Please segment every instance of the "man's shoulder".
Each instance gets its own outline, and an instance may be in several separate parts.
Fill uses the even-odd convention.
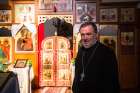
[[[113,52],[113,50],[109,47],[105,45],[100,42],[99,43],[99,47],[100,51],[109,52]]]

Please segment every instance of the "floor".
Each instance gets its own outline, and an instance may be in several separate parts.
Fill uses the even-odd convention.
[[[59,87],[48,87],[54,90],[53,92],[52,90],[48,92],[49,91],[45,91],[49,89],[48,88],[44,87],[45,88],[36,89],[31,92],[34,93],[68,93],[72,93],[71,89],[67,87],[62,87],[61,86],[62,90],[61,92],[60,91],[58,92],[58,88],[61,88]],[[122,89],[120,93],[140,93],[140,91],[137,89],[123,89],[123,91]],[[55,92],[55,90],[56,90],[56,91]]]
[[[33,93],[72,93],[70,88],[68,87],[44,87],[42,88],[36,89],[31,92]]]

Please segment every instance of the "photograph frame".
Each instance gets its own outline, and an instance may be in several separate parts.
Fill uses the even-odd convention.
[[[100,19],[99,17],[100,21],[101,22],[118,22],[118,9],[116,8],[101,8],[99,12],[100,12],[100,17],[99,15]]]
[[[130,32],[121,32],[121,45],[124,46],[133,46],[134,44],[134,32],[132,31]]]
[[[39,8],[40,10],[44,10],[54,12],[72,12],[73,8],[72,5],[73,7],[73,0],[54,0],[56,1],[48,0],[39,0]]]
[[[31,38],[32,39],[32,43],[30,45],[32,44],[32,47],[30,47],[32,48],[28,47],[26,42],[29,42],[27,41],[28,39],[29,38],[25,39],[27,38],[20,37],[18,39],[16,36],[15,41],[16,41],[15,44],[15,51],[18,52],[30,52],[34,51],[33,43],[33,39]],[[31,50],[26,50],[23,48],[26,47],[26,49],[28,48],[29,49],[30,48]],[[31,39],[29,39],[29,40],[30,40]],[[19,44],[19,42],[20,42],[20,43]],[[25,40],[26,40],[26,41],[25,41]],[[25,44],[26,44],[26,45],[25,45]]]
[[[76,13],[74,14],[76,15],[75,22],[77,23],[81,23],[83,21],[91,21],[96,22],[96,13],[97,9],[96,6],[96,2],[90,1],[91,2],[87,1],[89,2],[85,1],[77,1],[75,5],[76,5],[75,8]]]
[[[36,29],[32,28],[32,29],[26,26],[27,25],[22,25],[20,29],[17,29],[12,32],[16,34],[14,34],[15,40],[15,52],[18,53],[29,53],[37,51],[36,50],[36,44],[35,46],[36,42],[35,40],[36,38]],[[18,24],[14,24],[16,25],[12,26],[16,28],[16,26],[20,25]],[[29,26],[33,26],[35,25],[31,25]]]
[[[15,64],[14,67],[15,68],[25,68],[27,63],[28,59],[17,59]]]
[[[9,64],[9,63],[12,63],[13,60],[13,37],[0,37],[0,52],[1,52],[1,55],[0,55],[0,60],[3,64]],[[5,41],[7,41],[5,42]],[[5,43],[4,43],[5,42]],[[6,43],[7,42],[7,43]]]
[[[121,32],[120,35],[121,41],[120,39],[121,50],[121,54],[125,55],[129,55],[132,54],[132,56],[135,52],[134,53],[135,49],[135,47],[134,49],[135,45],[134,42],[135,44],[134,37],[135,39],[134,35],[135,37],[135,33],[132,31],[128,32]]]
[[[31,3],[27,4],[28,3],[24,3],[22,4],[18,3],[14,5],[15,13],[14,22],[17,23],[35,23],[35,4]]]
[[[113,36],[117,36],[118,31],[119,29],[118,30],[118,25],[114,24],[113,25],[111,24],[103,24],[99,25],[100,32],[99,30],[100,35],[106,35]]]
[[[119,28],[118,30],[118,25],[114,24],[113,25],[107,24],[102,24],[99,26],[100,32],[99,30],[100,36],[100,42],[101,42],[105,45],[111,48],[116,54],[117,56],[118,46],[117,48],[118,44],[117,35]]]
[[[122,23],[125,22],[134,22],[135,20],[135,8],[121,8],[120,12],[121,11],[120,23],[121,21]]]
[[[12,10],[0,10],[0,23],[12,23]]]
[[[120,37],[120,42],[121,54],[124,55],[131,55],[132,53],[132,56],[135,52],[135,37],[136,33],[135,32],[135,26],[134,25],[130,26],[127,24],[123,25],[121,25],[120,28],[120,35],[119,33]]]

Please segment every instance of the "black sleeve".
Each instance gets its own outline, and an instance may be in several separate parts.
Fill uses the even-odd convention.
[[[104,78],[103,83],[104,81],[103,85],[104,83],[104,93],[120,93],[119,79],[118,74],[118,65],[115,53],[111,50],[110,49],[106,49],[110,51],[106,51],[105,56],[104,67],[103,65],[104,69],[103,72],[104,72],[103,76]]]

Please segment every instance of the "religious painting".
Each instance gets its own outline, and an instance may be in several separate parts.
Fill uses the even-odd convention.
[[[80,23],[86,21],[91,21],[96,22],[96,3],[94,2],[87,2],[77,1],[76,4],[76,21],[75,19],[76,23]]]
[[[121,45],[124,46],[133,46],[134,42],[134,32],[121,32]]]
[[[52,69],[43,69],[43,80],[52,80],[53,78],[53,73]]]
[[[118,30],[118,25],[100,25],[99,27],[99,31],[100,35],[104,35],[113,36],[117,36]]]
[[[24,26],[16,33],[15,40],[15,51],[18,52],[31,52],[35,51],[35,43],[34,39],[33,32],[32,32],[27,28]]]
[[[53,64],[53,53],[48,51],[48,52],[45,53],[41,52],[43,53],[42,56],[43,56],[42,59],[43,57],[42,61],[43,59],[43,64]]]
[[[0,10],[0,23],[11,23],[12,21],[12,11],[10,10]]]
[[[120,21],[123,22],[134,22],[135,20],[135,9],[133,8],[121,8],[121,14]]]
[[[42,74],[43,72],[43,79],[46,80],[51,80],[53,77],[53,63],[54,65],[53,61],[54,63],[53,54],[52,52],[45,52],[44,54],[42,50],[42,57],[43,55],[42,59],[43,63],[41,66],[43,70]]]
[[[59,52],[58,59],[58,63],[61,64],[65,64],[69,63],[68,60],[69,60],[67,51],[66,53],[62,52]]]
[[[70,78],[69,79],[70,75],[69,70],[65,69],[59,69],[61,70],[57,70],[60,71],[58,73],[59,77],[58,75],[59,80],[69,80]]]
[[[121,48],[120,46],[121,52],[121,54],[126,55],[133,55],[135,52],[135,25],[133,24],[131,24],[131,26],[128,24],[122,24],[120,27],[120,42]]]
[[[122,32],[120,33],[121,41],[120,40],[121,46],[121,54],[124,55],[134,55],[135,51],[134,38],[134,32],[132,31],[128,32]]]
[[[4,64],[12,63],[13,53],[13,45],[12,47],[13,43],[13,38],[11,37],[0,37],[0,62],[2,62]]]
[[[44,10],[56,12],[71,12],[72,10],[72,2],[73,4],[72,0],[39,0],[39,9]]]
[[[118,13],[117,8],[102,8],[104,9],[100,9],[100,22],[117,22],[118,20]]]
[[[61,85],[65,86],[69,86],[70,84],[70,65],[69,67],[70,61],[70,51],[66,50],[62,51],[64,50],[61,51],[61,49],[58,53],[57,58],[58,58],[57,63],[57,71],[58,71],[56,75],[57,75],[56,80],[57,78],[56,85],[59,86],[63,86]]]
[[[15,4],[15,23],[35,23],[35,8],[34,4]]]
[[[63,49],[62,50],[67,49],[71,48],[70,47],[70,44],[68,40],[63,38],[57,38],[59,39],[58,42],[58,49],[61,49],[59,50]]]
[[[100,36],[100,42],[101,42],[105,45],[112,49],[116,54],[117,52],[117,36]]]
[[[117,53],[117,37],[118,29],[118,25],[100,25],[99,30],[100,28],[99,34],[100,32],[100,41],[105,45],[109,47],[114,50],[115,53]]]
[[[15,64],[14,67],[15,68],[22,68],[26,67],[27,61],[27,59],[17,59]]]
[[[42,46],[40,47],[42,47],[44,51],[53,50],[53,46],[54,48],[53,43],[53,39],[52,38],[48,39],[49,38],[48,36],[47,40],[44,39],[43,43],[42,41]]]

